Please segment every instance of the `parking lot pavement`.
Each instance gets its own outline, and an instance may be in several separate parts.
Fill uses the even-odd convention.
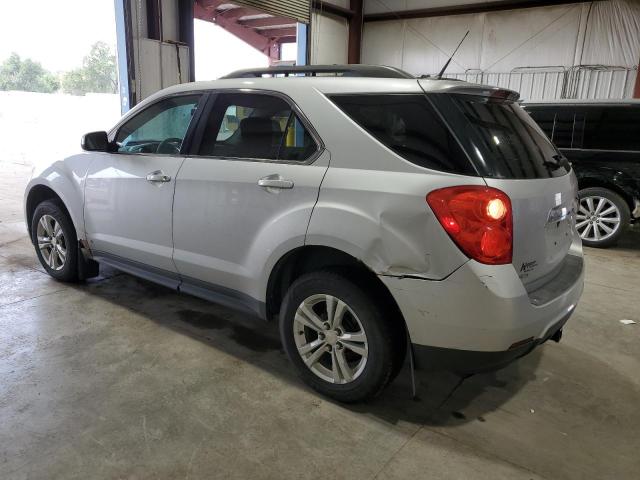
[[[571,479],[636,479],[640,468],[640,307],[640,230],[631,231],[616,248],[605,250],[586,249],[587,272],[585,293],[559,344],[550,343],[502,371],[461,379],[451,374],[418,374],[418,399],[411,399],[408,369],[373,403],[351,406],[338,405],[311,392],[296,378],[281,349],[275,325],[266,325],[229,310],[108,269],[85,284],[67,285],[50,280],[37,263],[22,220],[21,198],[29,167],[0,164],[0,454],[1,478],[319,478],[376,478]],[[637,325],[622,325],[621,319],[635,319]]]

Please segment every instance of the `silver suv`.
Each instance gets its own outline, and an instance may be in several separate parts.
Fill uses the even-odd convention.
[[[29,182],[25,196],[27,225],[39,259],[52,277],[68,282],[96,275],[99,262],[198,297],[241,309],[267,321],[278,319],[283,347],[304,380],[318,391],[341,401],[359,401],[379,394],[401,369],[408,351],[418,367],[468,373],[498,368],[527,353],[550,337],[557,341],[583,290],[583,262],[580,239],[575,230],[576,180],[569,164],[516,102],[518,95],[512,91],[448,80],[418,79],[394,68],[370,66],[335,66],[241,71],[217,81],[177,85],[153,95],[131,111],[109,132],[93,132],[82,137],[83,152],[52,164]]]

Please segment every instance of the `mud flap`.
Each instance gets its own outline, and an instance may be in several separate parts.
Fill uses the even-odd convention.
[[[95,277],[99,275],[99,265],[96,261],[89,257],[89,252],[84,241],[79,239],[78,244],[78,250],[79,252],[77,265],[78,271],[78,280],[82,281],[91,278]]]

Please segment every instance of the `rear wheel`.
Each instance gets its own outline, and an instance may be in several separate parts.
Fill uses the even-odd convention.
[[[31,224],[32,241],[35,247],[38,258],[49,275],[58,280],[65,281],[76,281],[78,277],[77,269],[78,255],[77,237],[71,220],[59,204],[50,200],[41,203],[36,207]]]
[[[584,245],[592,247],[608,247],[616,243],[629,224],[630,220],[630,211],[626,201],[616,193],[602,187],[591,187],[579,191],[579,205],[576,217],[576,227]]]
[[[378,395],[397,372],[399,359],[398,350],[404,348],[398,344],[400,337],[386,318],[384,308],[347,278],[334,272],[323,271],[304,275],[293,283],[286,295],[281,309],[280,334],[286,353],[299,372],[304,381],[321,393],[342,402],[355,402],[365,400]]]

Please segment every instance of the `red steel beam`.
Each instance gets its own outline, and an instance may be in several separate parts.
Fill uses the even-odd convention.
[[[296,28],[287,28],[265,29],[266,35],[262,35],[249,26],[238,23],[238,18],[243,16],[254,15],[259,12],[255,10],[244,8],[238,8],[232,9],[222,12],[216,12],[216,8],[224,1],[208,0],[199,0],[194,3],[194,18],[200,19],[212,22],[223,28],[254,48],[269,57],[270,64],[280,59],[280,43],[295,42]],[[294,23],[292,20],[287,21]]]
[[[289,36],[281,37],[277,39],[277,42],[281,44],[284,43],[296,43],[297,39],[297,36],[295,35],[293,36]]]
[[[255,15],[261,13],[260,11],[248,8],[240,7],[238,8],[234,8],[225,10],[217,13],[217,16],[222,16],[227,19],[237,19],[244,16]]]
[[[224,3],[224,0],[198,0],[194,3],[197,5],[198,3],[204,10],[209,11],[213,13],[217,8],[220,5]]]
[[[363,0],[350,0],[350,7],[353,12],[353,16],[348,19],[348,64],[356,64],[360,62],[363,22]]]
[[[262,35],[269,38],[276,38],[281,37],[296,36],[296,27],[291,27],[289,28],[280,28],[268,29],[258,30],[257,32]]]
[[[268,55],[271,44],[270,40],[266,37],[259,34],[252,29],[244,27],[236,23],[234,19],[228,19],[221,15],[217,15],[213,20],[213,13],[206,10],[198,3],[194,3],[194,17],[203,20],[212,21],[225,29],[264,54]]]
[[[249,27],[264,27],[286,25],[296,25],[296,20],[290,18],[284,17],[267,17],[265,18],[261,18],[245,20],[240,21],[241,25]]]

